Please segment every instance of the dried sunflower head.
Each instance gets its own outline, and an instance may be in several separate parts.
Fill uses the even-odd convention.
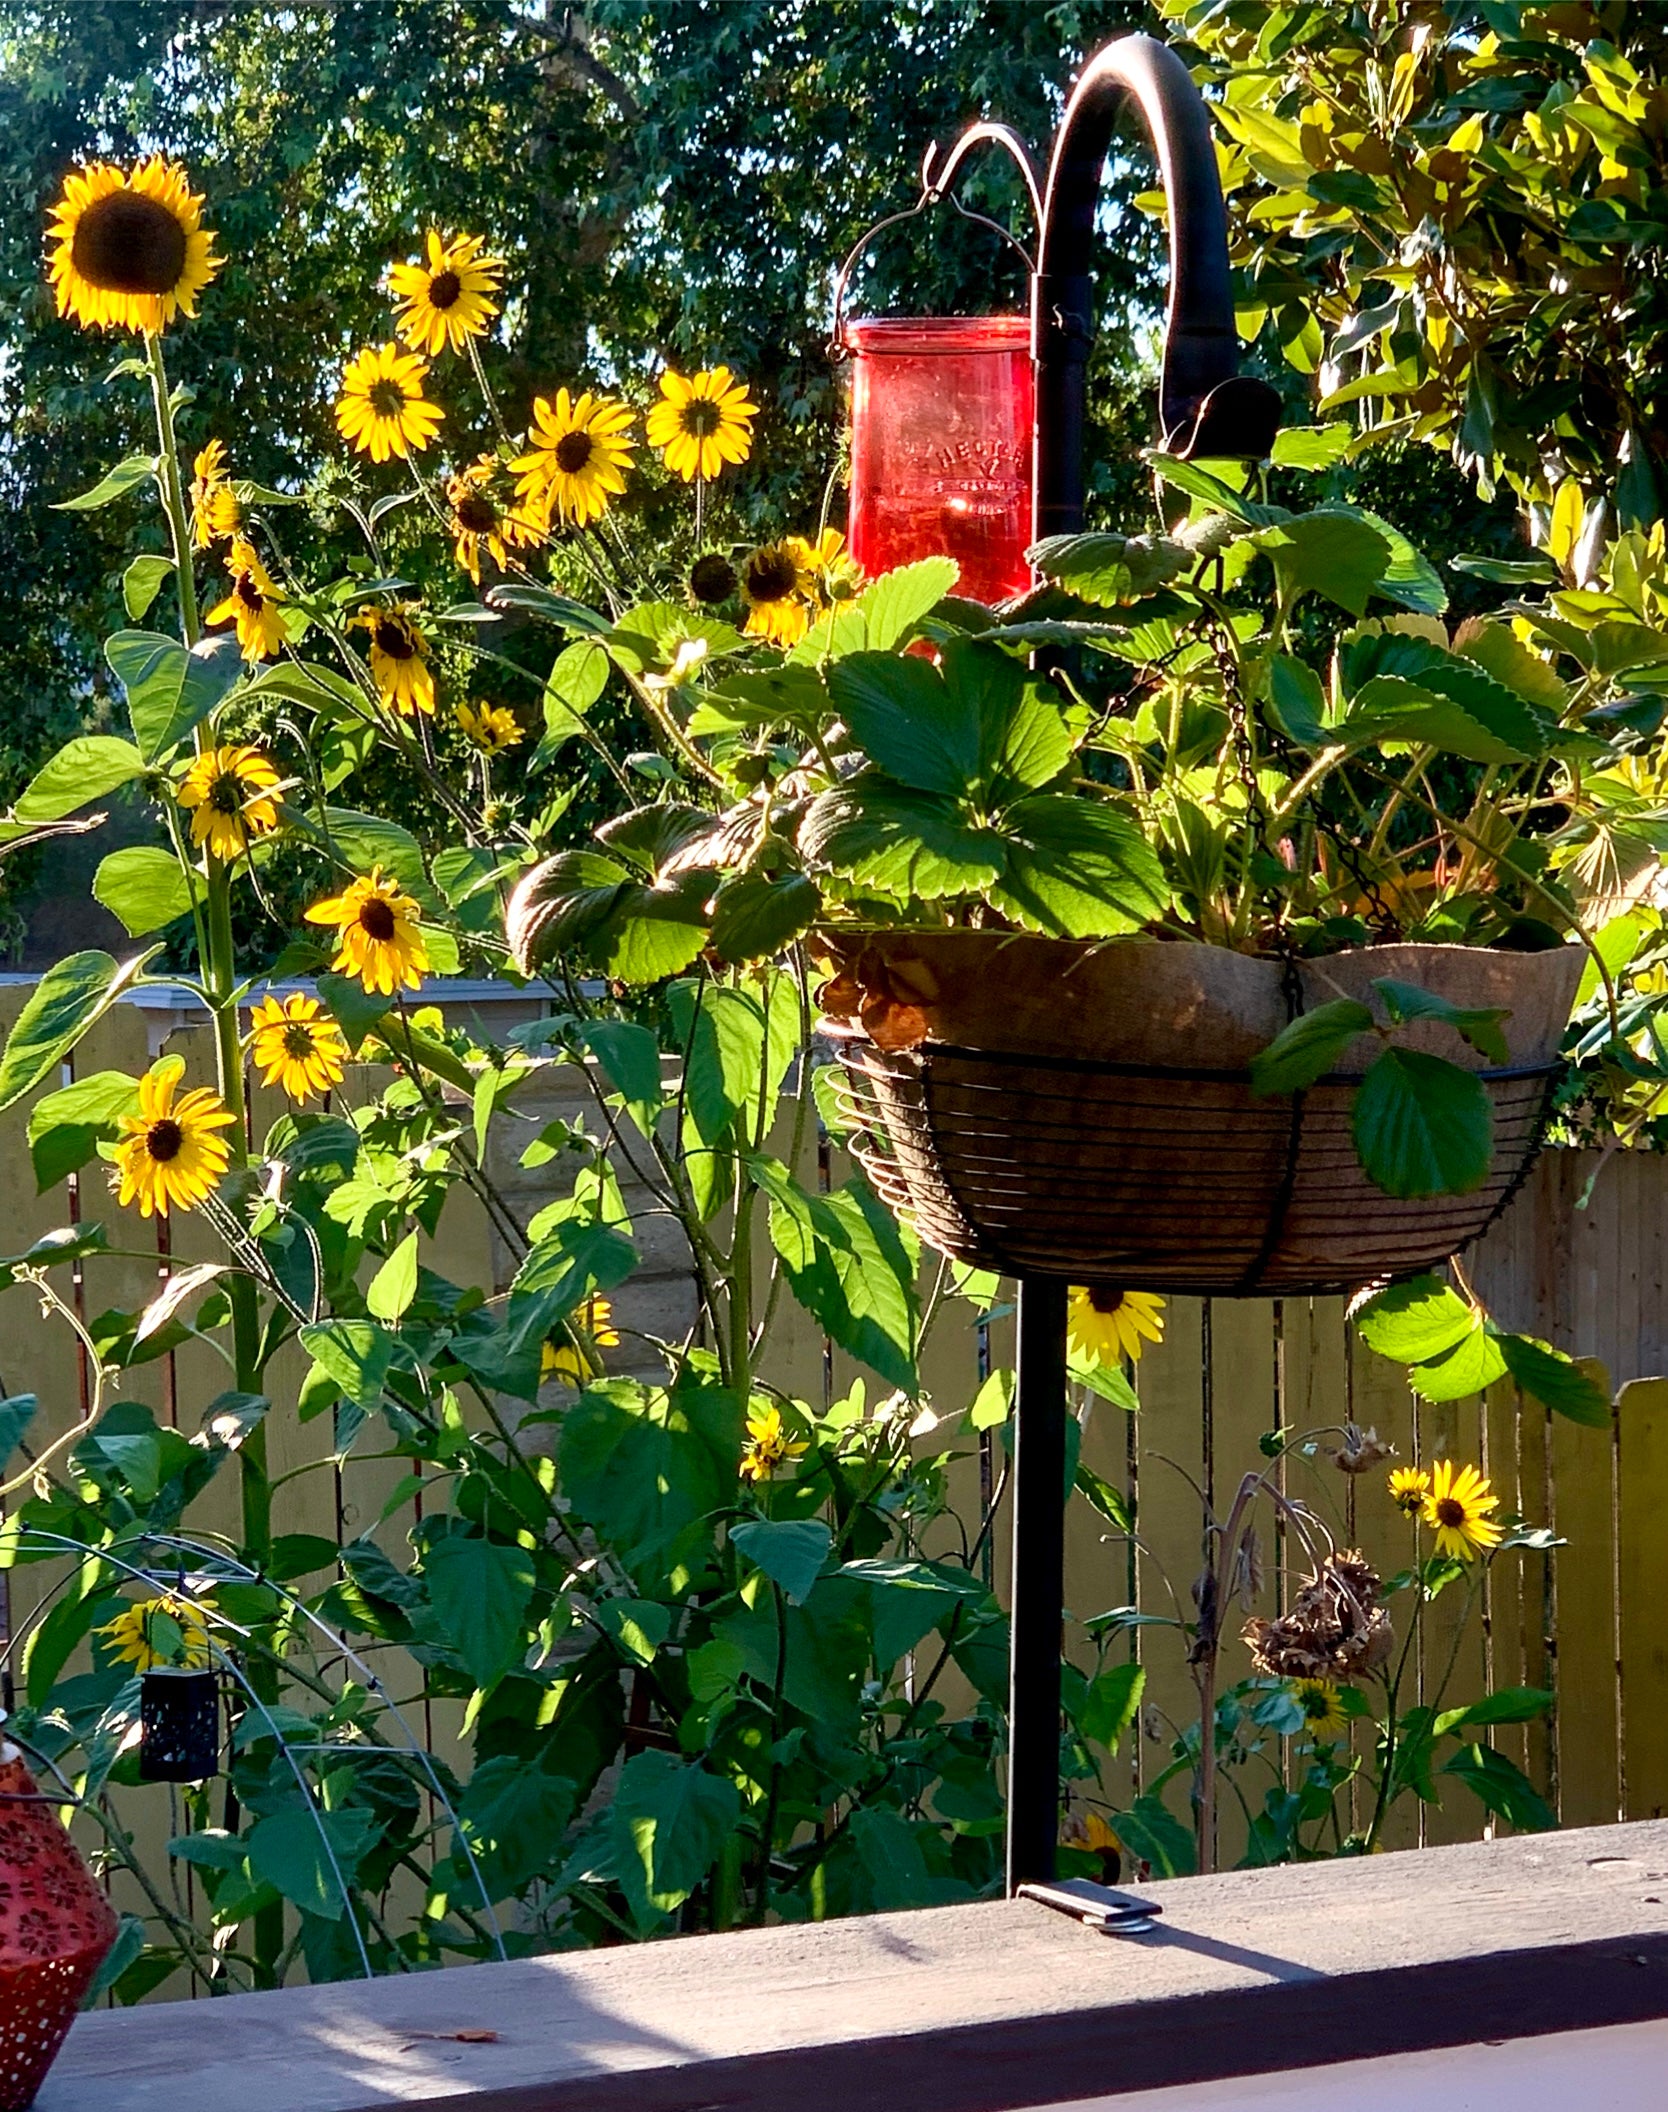
[[[1379,1438],[1376,1427],[1362,1428],[1352,1421],[1345,1424],[1342,1445],[1329,1454],[1331,1461],[1341,1472],[1351,1475],[1360,1474],[1396,1456],[1396,1447]]]
[[[1389,1616],[1378,1603],[1381,1579],[1357,1551],[1330,1554],[1298,1592],[1288,1612],[1276,1620],[1252,1619],[1242,1632],[1257,1667],[1271,1676],[1288,1679],[1350,1680],[1380,1667],[1389,1657],[1394,1638]]]

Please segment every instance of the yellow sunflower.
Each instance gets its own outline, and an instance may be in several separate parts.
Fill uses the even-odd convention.
[[[773,1403],[755,1407],[746,1420],[748,1440],[743,1449],[739,1470],[741,1478],[757,1483],[771,1480],[778,1467],[801,1457],[808,1449],[807,1441],[790,1439],[779,1409]]]
[[[687,481],[715,479],[726,465],[745,462],[752,446],[751,423],[758,412],[743,383],[735,382],[728,367],[718,366],[686,378],[668,370],[660,378],[661,399],[646,414],[646,437],[649,445],[660,451],[667,469]]]
[[[1479,1552],[1486,1553],[1498,1545],[1504,1535],[1501,1527],[1489,1516],[1500,1504],[1489,1483],[1472,1464],[1457,1468],[1451,1460],[1434,1463],[1429,1488],[1423,1496],[1422,1521],[1434,1531],[1438,1553],[1467,1563]]]
[[[198,848],[206,845],[211,855],[224,863],[232,863],[247,847],[250,838],[271,833],[278,825],[278,808],[272,794],[280,781],[278,771],[265,755],[253,747],[225,746],[203,750],[189,767],[178,792],[179,804],[192,813],[191,839]]]
[[[1101,1864],[1101,1881],[1115,1884],[1121,1874],[1122,1845],[1119,1836],[1103,1814],[1094,1808],[1086,1808],[1080,1812],[1073,1811],[1067,1818],[1061,1834],[1061,1845],[1098,1857]]]
[[[120,328],[158,334],[180,314],[195,316],[197,298],[224,260],[212,255],[213,233],[201,227],[201,197],[191,192],[184,168],[153,155],[128,172],[100,161],[70,173],[50,217],[48,269],[59,313],[85,328]]]
[[[241,528],[242,508],[228,477],[225,450],[218,438],[211,438],[194,459],[194,477],[190,489],[194,547],[205,550],[220,538],[236,536]]]
[[[139,1673],[160,1666],[201,1669],[211,1664],[207,1629],[197,1608],[172,1595],[129,1604],[120,1615],[93,1632],[109,1640],[109,1655],[115,1663],[132,1664]]]
[[[448,241],[432,227],[426,237],[426,263],[393,265],[389,282],[399,304],[395,323],[404,342],[415,351],[436,355],[447,347],[461,351],[470,340],[483,334],[501,304],[495,299],[504,267],[501,259],[483,255],[483,238],[459,235]]]
[[[307,921],[337,927],[337,951],[331,967],[336,972],[357,977],[368,992],[392,996],[401,986],[417,990],[429,962],[416,902],[377,868],[367,877],[354,878],[340,895],[317,903],[305,912]]]
[[[1402,1467],[1392,1470],[1388,1478],[1389,1492],[1393,1502],[1403,1511],[1411,1515],[1421,1511],[1430,1485],[1430,1475],[1425,1469],[1414,1467]]]
[[[481,553],[484,548],[500,568],[506,566],[511,549],[539,547],[548,533],[548,510],[504,507],[497,492],[501,468],[496,458],[488,454],[450,479],[445,489],[457,563],[479,587],[481,578]]]
[[[618,1346],[620,1338],[612,1323],[612,1306],[608,1298],[595,1294],[566,1324],[567,1339],[559,1343],[548,1338],[542,1345],[540,1383],[558,1379],[577,1388],[603,1373],[604,1365],[597,1351]]]
[[[429,365],[421,358],[391,341],[359,352],[344,368],[341,394],[335,406],[336,421],[343,437],[378,463],[423,450],[430,445],[443,416],[441,410],[422,395]]]
[[[504,707],[488,705],[473,707],[466,703],[457,707],[456,716],[460,728],[475,747],[488,756],[498,754],[520,743],[524,737],[522,728],[511,711]]]
[[[531,450],[514,461],[520,504],[533,514],[556,512],[565,523],[583,526],[605,514],[611,499],[624,490],[624,473],[630,464],[634,448],[626,437],[632,420],[630,410],[615,398],[585,392],[573,399],[566,388],[559,388],[554,398],[537,398],[530,430]]]
[[[279,1085],[292,1100],[304,1101],[314,1094],[323,1094],[342,1081],[348,1050],[341,1031],[315,998],[297,993],[282,1001],[270,993],[251,1014],[250,1052],[266,1086]]]
[[[1317,1744],[1334,1743],[1348,1736],[1350,1719],[1342,1707],[1340,1687],[1334,1682],[1318,1679],[1302,1679],[1292,1682],[1291,1693],[1304,1717],[1303,1732]]]
[[[286,631],[281,609],[284,597],[267,572],[252,544],[240,535],[234,537],[227,561],[233,579],[230,592],[204,619],[210,624],[234,621],[244,660],[254,663],[277,657],[285,641]]]
[[[793,550],[791,541],[780,542],[756,548],[743,564],[740,583],[747,614],[743,630],[785,650],[803,638],[811,622],[813,589],[809,574]]]
[[[1095,1364],[1116,1364],[1127,1358],[1132,1364],[1139,1361],[1148,1342],[1162,1342],[1164,1298],[1154,1294],[1108,1286],[1071,1287],[1068,1298],[1068,1339],[1071,1350]]]
[[[408,715],[418,712],[431,715],[435,712],[435,679],[428,660],[429,646],[410,605],[372,607],[359,613],[352,621],[369,631],[369,665],[382,700],[395,711]]]
[[[845,539],[841,531],[826,527],[814,544],[805,538],[791,536],[785,539],[787,547],[811,582],[815,594],[823,602],[847,600],[863,584],[864,574],[845,550]]]
[[[184,1071],[183,1060],[173,1056],[154,1065],[138,1083],[138,1112],[120,1117],[122,1135],[115,1147],[118,1202],[124,1206],[137,1201],[143,1217],[168,1216],[171,1206],[193,1208],[216,1188],[229,1163],[230,1146],[218,1132],[235,1121],[216,1094],[205,1087],[193,1089],[176,1103],[173,1097]]]

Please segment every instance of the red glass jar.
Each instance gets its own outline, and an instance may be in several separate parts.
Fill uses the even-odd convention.
[[[1028,316],[986,318],[856,319],[843,324],[842,339],[851,359],[851,484],[848,541],[853,559],[871,577],[927,555],[949,555],[962,567],[956,593],[989,605],[1027,590],[1032,576],[1024,555],[1032,536],[1034,385]]]

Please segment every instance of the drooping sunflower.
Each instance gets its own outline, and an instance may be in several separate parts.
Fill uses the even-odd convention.
[[[213,233],[201,226],[202,197],[191,192],[184,168],[154,155],[128,171],[101,161],[69,173],[50,216],[48,268],[59,312],[84,328],[120,328],[158,334],[180,314],[195,316],[197,298],[224,260],[212,255]]]
[[[660,399],[646,414],[646,439],[660,453],[668,470],[688,482],[716,479],[726,464],[740,464],[747,459],[752,443],[751,424],[757,412],[744,384],[734,380],[728,367],[720,366],[685,377],[669,370],[660,377]]]
[[[240,535],[234,537],[227,561],[232,577],[231,591],[218,605],[208,611],[205,620],[210,624],[234,621],[244,660],[255,663],[276,657],[285,643],[286,629],[280,607],[285,597],[270,577],[253,545]]]
[[[115,1147],[118,1202],[125,1206],[137,1201],[142,1217],[168,1216],[171,1208],[192,1209],[214,1190],[225,1172],[231,1155],[227,1140],[217,1133],[235,1121],[216,1093],[206,1088],[194,1088],[176,1103],[173,1097],[184,1071],[183,1060],[175,1056],[155,1064],[138,1083],[138,1112],[120,1117],[122,1134]]]
[[[487,756],[495,755],[523,742],[523,730],[512,712],[505,707],[489,705],[472,706],[464,702],[457,707],[456,714],[459,727],[474,746]]]
[[[587,391],[573,399],[566,388],[559,388],[553,398],[536,399],[529,435],[531,450],[514,461],[520,505],[535,515],[555,513],[566,523],[582,526],[604,515],[612,498],[622,492],[634,449],[626,437],[633,419],[629,408],[617,399]]]
[[[810,580],[816,597],[826,603],[849,599],[863,583],[864,574],[845,549],[845,538],[839,530],[825,527],[815,542],[799,537],[786,537],[787,545]]]
[[[1132,1364],[1139,1361],[1148,1342],[1162,1341],[1164,1299],[1159,1295],[1109,1286],[1071,1287],[1068,1298],[1068,1339],[1071,1350],[1095,1364],[1116,1364],[1127,1358]]]
[[[1421,1515],[1423,1523],[1434,1531],[1438,1553],[1465,1562],[1498,1546],[1503,1536],[1502,1528],[1489,1516],[1500,1504],[1489,1482],[1473,1464],[1457,1467],[1450,1459],[1434,1463],[1428,1489],[1424,1494]]]
[[[1427,1470],[1412,1466],[1393,1469],[1388,1478],[1389,1492],[1393,1502],[1405,1513],[1411,1515],[1421,1511],[1430,1485],[1430,1476]]]
[[[445,489],[457,562],[478,587],[481,579],[481,553],[484,548],[500,568],[506,566],[511,549],[538,547],[548,535],[548,510],[501,504],[499,492],[500,464],[496,458],[487,454],[449,480]]]
[[[203,750],[189,767],[177,793],[180,806],[192,812],[191,835],[193,843],[224,863],[231,863],[246,849],[251,838],[271,833],[278,825],[278,809],[272,794],[281,777],[269,758],[251,746],[225,746]]]
[[[131,1665],[141,1673],[159,1666],[201,1669],[211,1664],[207,1628],[198,1608],[171,1594],[129,1604],[116,1618],[93,1631],[109,1641],[109,1654],[114,1663]]]
[[[1349,1718],[1342,1706],[1341,1691],[1336,1682],[1320,1679],[1300,1679],[1292,1683],[1292,1695],[1302,1713],[1304,1733],[1317,1744],[1335,1743],[1349,1734]]]
[[[398,303],[396,326],[405,343],[415,351],[436,355],[446,348],[461,351],[471,339],[483,335],[500,305],[496,297],[504,268],[502,260],[483,254],[484,238],[461,235],[448,240],[432,227],[426,235],[426,262],[392,266],[389,283]]]
[[[250,1054],[266,1086],[278,1085],[293,1100],[304,1101],[315,1094],[321,1095],[341,1083],[349,1050],[339,1027],[323,1010],[317,998],[297,993],[282,1001],[269,993],[251,1014]]]
[[[741,571],[741,593],[747,612],[743,630],[783,649],[791,648],[808,630],[812,615],[810,577],[787,540],[759,547],[748,556]]]
[[[339,895],[315,904],[305,912],[307,921],[337,927],[337,951],[331,966],[335,972],[356,977],[368,992],[392,996],[401,986],[417,990],[430,961],[419,923],[419,905],[377,866],[368,877],[355,878]]]
[[[612,1302],[602,1295],[593,1295],[565,1325],[566,1339],[560,1342],[546,1338],[541,1349],[540,1383],[558,1379],[577,1388],[593,1378],[601,1376],[605,1368],[598,1352],[604,1348],[617,1347],[621,1338],[612,1324]]]
[[[208,549],[219,539],[238,536],[242,522],[242,508],[228,475],[225,450],[218,438],[211,438],[194,459],[194,475],[190,490],[194,547]]]
[[[408,715],[418,712],[431,715],[435,712],[435,681],[429,661],[429,642],[417,623],[415,609],[407,604],[369,607],[352,620],[369,632],[368,658],[372,674],[383,701],[395,711]]]
[[[391,341],[362,350],[346,365],[334,414],[343,437],[378,463],[422,451],[430,445],[442,419],[442,411],[422,394],[429,364],[417,355]]]
[[[755,1407],[746,1420],[748,1440],[743,1449],[739,1470],[741,1478],[756,1483],[772,1480],[777,1467],[801,1458],[808,1448],[807,1442],[790,1438],[778,1408],[773,1403]]]

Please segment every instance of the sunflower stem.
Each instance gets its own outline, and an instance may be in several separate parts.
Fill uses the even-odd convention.
[[[163,357],[160,333],[152,332],[145,336],[146,362],[150,380],[159,442],[163,504],[168,520],[175,561],[177,591],[183,638],[188,648],[195,646],[202,632],[195,589],[189,519],[168,380]]]

